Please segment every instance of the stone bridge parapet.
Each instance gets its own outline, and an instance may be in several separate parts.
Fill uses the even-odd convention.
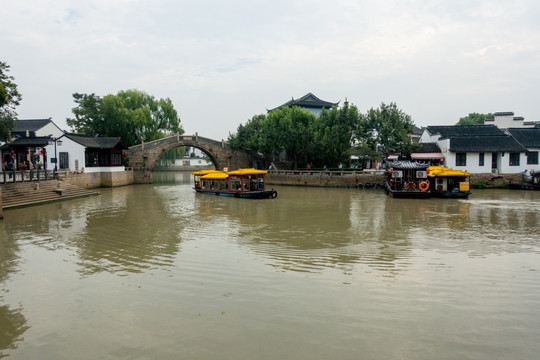
[[[130,147],[128,151],[129,161],[129,166],[133,167],[135,183],[152,183],[152,174],[159,159],[165,152],[169,151],[181,146],[188,146],[200,149],[209,156],[217,170],[226,168],[231,169],[254,167],[254,164],[257,160],[257,156],[245,152],[232,150],[227,142],[214,140],[196,135],[181,135],[177,134],[150,142],[137,145]]]

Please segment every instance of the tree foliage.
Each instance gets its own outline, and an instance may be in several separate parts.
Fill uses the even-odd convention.
[[[295,107],[286,107],[274,110],[266,115],[256,115],[244,125],[240,125],[236,133],[229,136],[229,143],[233,149],[249,150],[258,152],[268,159],[284,151],[295,167],[302,167],[311,162],[316,167],[337,167],[338,163],[348,164],[352,152],[370,157],[381,157],[377,153],[378,149],[382,148],[387,150],[391,149],[410,154],[412,149],[411,136],[414,126],[410,117],[397,108],[395,103],[386,104],[382,103],[379,108],[370,110],[365,114],[359,113],[357,107],[346,102],[341,108],[335,107],[328,110],[324,109],[318,118],[306,109]]]
[[[394,102],[389,104],[381,103],[380,107],[375,109],[372,108],[368,111],[359,124],[360,139],[364,141],[370,149],[374,149],[378,146],[382,149],[383,153],[388,154],[391,152],[398,152],[409,156],[413,147],[411,137],[414,127],[411,117],[398,108]]]
[[[74,100],[77,105],[72,111],[75,117],[67,119],[67,124],[78,133],[93,136],[120,136],[128,146],[159,139],[177,132],[182,135],[183,131],[178,114],[169,98],[156,100],[152,95],[136,90],[126,90],[114,95],[108,95],[101,97],[94,94],[73,94]]]
[[[10,133],[14,125],[14,122],[17,116],[15,109],[19,105],[22,98],[21,94],[17,91],[17,86],[14,82],[14,77],[7,74],[10,67],[6,62],[0,62],[0,140],[5,141],[9,141]]]
[[[487,114],[473,113],[469,113],[469,115],[465,117],[460,118],[460,119],[456,125],[480,125],[484,124],[484,120],[487,118],[493,118],[493,114],[489,113]]]

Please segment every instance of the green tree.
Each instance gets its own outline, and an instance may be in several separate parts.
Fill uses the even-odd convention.
[[[394,102],[389,104],[381,103],[380,107],[376,109],[370,109],[363,117],[359,123],[358,131],[360,143],[374,150],[378,147],[382,147],[383,155],[387,155],[391,151],[400,152],[405,155],[409,155],[414,147],[412,143],[411,137],[414,127],[411,117],[398,108]]]
[[[161,99],[157,100],[152,96],[137,90],[126,90],[114,95],[107,95],[102,98],[93,94],[73,94],[77,107],[73,108],[74,118],[67,118],[67,124],[78,133],[93,136],[120,136],[129,146],[162,138],[177,132],[183,134],[183,129],[180,123],[180,119],[170,99]]]
[[[487,118],[493,118],[493,114],[489,113],[487,114],[473,113],[469,113],[469,115],[465,117],[460,118],[460,119],[456,125],[480,125],[484,124],[484,120]]]
[[[346,102],[341,108],[334,107],[329,110],[323,110],[315,126],[316,141],[317,147],[320,150],[318,154],[319,156],[316,162],[319,166],[324,165],[335,167],[340,163],[348,164],[350,159],[352,143],[356,137],[356,131],[360,117],[357,107]]]
[[[10,133],[13,128],[17,115],[15,108],[19,105],[22,98],[21,94],[17,91],[17,86],[14,82],[14,77],[7,74],[10,68],[8,64],[4,62],[0,62],[0,140],[5,141],[9,141]]]

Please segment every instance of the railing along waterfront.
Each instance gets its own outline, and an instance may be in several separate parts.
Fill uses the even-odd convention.
[[[37,170],[29,170],[7,171],[2,171],[0,177],[0,183],[6,183],[25,182],[45,180],[50,180],[55,178],[55,174],[54,171],[48,170],[43,170],[39,169]]]

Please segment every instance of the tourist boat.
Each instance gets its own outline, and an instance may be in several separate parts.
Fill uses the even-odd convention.
[[[273,190],[265,190],[265,181],[264,177],[268,171],[249,168],[247,169],[240,169],[232,171],[202,170],[192,173],[194,176],[194,190],[200,193],[205,193],[209,194],[242,198],[252,198],[256,199],[269,198],[277,198],[277,191]]]
[[[447,198],[466,198],[471,194],[470,189],[470,178],[473,174],[460,170],[456,170],[443,166],[429,166],[427,170],[429,188],[431,196]]]
[[[430,196],[429,182],[427,180],[427,169],[429,164],[425,163],[408,161],[394,161],[389,163],[389,170],[387,173],[387,178],[385,182],[385,186],[387,194],[395,198],[426,198]]]

